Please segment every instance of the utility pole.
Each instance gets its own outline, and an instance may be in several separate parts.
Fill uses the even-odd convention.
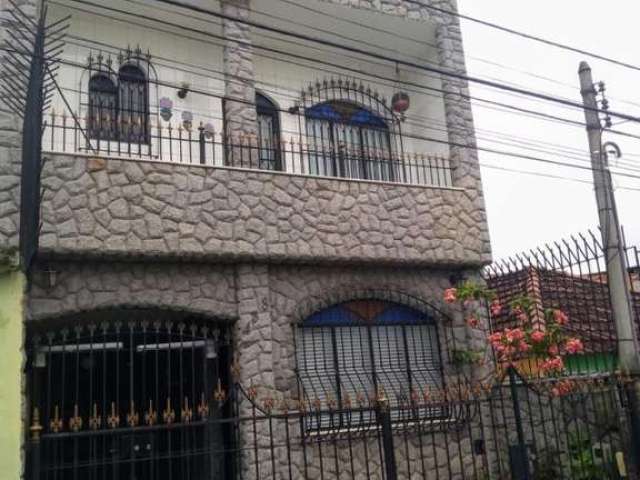
[[[602,127],[600,121],[597,94],[589,65],[583,61],[579,67],[580,88],[583,102],[597,205],[603,245],[605,255],[611,307],[616,326],[619,366],[622,371],[631,375],[633,380],[627,388],[631,410],[632,444],[631,450],[636,469],[640,471],[640,349],[635,326],[633,307],[631,301],[630,282],[613,189],[611,175],[607,160],[606,145],[602,145]],[[619,149],[614,145],[619,156]]]

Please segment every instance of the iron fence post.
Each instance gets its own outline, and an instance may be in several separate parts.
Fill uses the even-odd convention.
[[[378,398],[376,404],[376,411],[378,423],[381,427],[382,441],[384,457],[386,480],[397,480],[397,471],[394,446],[389,402],[387,398],[383,396]]]
[[[206,158],[205,160],[206,155],[205,150],[205,129],[201,121],[199,128],[198,127],[199,135],[199,154],[200,164],[203,165],[206,163]]]
[[[508,370],[510,389],[514,411],[514,417],[516,428],[518,441],[516,458],[511,460],[511,467],[513,475],[524,480],[530,480],[529,462],[528,462],[526,445],[524,435],[523,425],[517,389],[517,377],[515,368],[509,365]]]
[[[625,386],[627,396],[629,404],[629,411],[631,423],[631,456],[632,466],[638,475],[640,468],[640,416],[636,413],[640,411],[640,380],[634,378],[629,384]]]

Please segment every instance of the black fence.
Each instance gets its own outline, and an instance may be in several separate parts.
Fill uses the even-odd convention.
[[[120,120],[120,128],[97,128],[94,120],[52,111],[45,116],[43,150],[53,152],[80,153],[156,161],[217,166],[229,166],[300,174],[447,187],[452,186],[451,169],[448,159],[440,155],[427,155],[400,151],[388,144],[376,147],[354,141],[336,141],[296,134],[288,138],[272,137],[267,138],[256,135],[226,137],[220,125],[204,124],[193,125],[183,122],[176,126],[153,117],[142,120]]]
[[[28,448],[30,479],[100,479],[104,478],[171,479],[245,478],[250,479],[410,479],[414,478],[455,479],[620,479],[622,464],[630,458],[627,408],[623,394],[625,379],[613,376],[580,381],[570,395],[558,397],[551,394],[555,380],[546,385],[492,385],[467,390],[460,397],[414,396],[391,408],[385,396],[364,397],[341,411],[332,404],[309,404],[275,398],[270,390],[245,389],[236,384],[227,389],[221,386],[203,400],[197,411],[186,402],[158,413],[150,406],[128,413],[140,415],[140,423],[114,425],[113,413],[100,422],[100,416],[53,417],[51,425],[41,425],[34,416]],[[426,418],[419,412],[436,408],[452,409],[459,413],[445,420]],[[317,420],[328,417],[336,420],[328,424]],[[515,428],[517,416],[521,429]]]
[[[637,478],[638,446],[633,444],[630,388],[634,379],[618,369],[616,342],[601,246],[596,236],[588,233],[490,266],[484,275],[504,305],[524,294],[532,299],[535,312],[561,308],[568,316],[564,333],[582,339],[585,351],[578,355],[563,354],[566,370],[561,374],[542,374],[534,360],[523,359],[507,366],[492,362],[490,349],[478,358],[473,347],[487,346],[484,332],[407,296],[370,292],[345,306],[366,316],[391,305],[406,319],[408,308],[429,314],[413,328],[392,329],[408,346],[416,341],[411,334],[433,339],[416,343],[420,352],[437,344],[442,353],[425,364],[430,373],[435,367],[443,375],[440,383],[421,377],[392,370],[379,372],[380,379],[395,375],[374,387],[354,382],[354,388],[337,396],[312,387],[322,383],[300,380],[299,389],[280,390],[270,385],[242,385],[238,380],[242,367],[232,362],[231,331],[213,322],[154,311],[119,311],[85,314],[56,325],[30,326],[26,368],[30,429],[26,447],[28,480],[107,479],[165,480],[170,479],[407,479],[588,480]],[[324,327],[333,318],[321,312],[338,312],[334,307],[316,313],[297,333],[316,346],[317,335],[307,329]],[[412,358],[412,349],[398,350],[388,333],[383,357],[401,363],[402,352]],[[638,249],[628,248],[630,281],[637,286]],[[490,319],[493,330],[518,327],[499,314]],[[312,356],[319,372],[318,358],[329,358],[307,348],[302,357]],[[328,328],[324,337],[336,339],[344,335]],[[364,297],[387,299],[364,302]],[[368,372],[354,371],[359,379]]]

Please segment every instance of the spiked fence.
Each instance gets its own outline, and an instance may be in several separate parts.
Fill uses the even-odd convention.
[[[69,113],[49,111],[45,118],[43,142],[43,150],[51,152],[81,153],[157,161],[216,166],[229,166],[300,174],[395,182],[400,183],[448,187],[452,186],[450,161],[441,155],[392,151],[381,148],[367,147],[345,143],[334,146],[315,138],[299,135],[288,137],[264,139],[254,135],[238,135],[230,138],[210,124],[189,125],[165,123],[151,123],[143,129],[138,125],[110,119],[109,129],[96,129],[96,133],[89,139],[84,133],[92,120],[80,117],[78,125]]]

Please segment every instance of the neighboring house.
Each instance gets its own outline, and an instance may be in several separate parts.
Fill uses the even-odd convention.
[[[589,271],[589,263],[585,262],[584,271],[565,271],[531,266],[520,270],[500,273],[493,271],[487,278],[488,287],[495,291],[499,301],[505,305],[520,296],[526,295],[534,302],[533,322],[539,321],[541,328],[544,328],[543,316],[546,309],[560,309],[568,315],[569,321],[563,329],[567,334],[581,339],[585,346],[585,354],[566,358],[569,373],[585,373],[616,370],[617,364],[617,335],[609,295],[606,273]],[[637,316],[640,312],[640,291],[634,288],[634,279],[637,279],[637,269],[629,269],[632,303]],[[493,319],[493,329],[513,328],[517,325],[502,316]]]
[[[197,455],[229,440],[226,431],[198,431],[186,442],[175,425],[188,423],[193,416],[205,415],[216,384],[227,389],[232,379],[282,397],[343,401],[346,393],[372,395],[377,387],[398,397],[425,386],[441,387],[447,380],[448,358],[441,294],[460,273],[473,278],[491,259],[483,195],[466,82],[380,61],[372,63],[359,54],[266,31],[229,18],[238,17],[364,49],[367,42],[383,45],[387,55],[464,73],[465,65],[458,19],[404,2],[244,0],[190,1],[189,5],[223,13],[221,18],[151,0],[92,2],[62,0],[49,3],[50,19],[73,15],[58,75],[64,98],[56,91],[45,117],[39,252],[25,300],[26,432],[37,407],[45,434],[106,429],[113,435],[80,444],[73,457],[73,440],[59,448],[52,438],[42,443],[42,469],[78,470],[75,460],[103,473],[146,479],[153,473],[135,469],[127,459],[140,444],[162,458],[160,468],[177,478],[188,456],[191,468],[229,468]],[[19,132],[13,127],[1,131],[2,209],[0,248],[10,250],[18,245]],[[168,435],[168,443],[138,437],[129,429],[143,425]],[[402,112],[407,93],[411,101],[405,118]],[[455,10],[454,1],[432,3]],[[6,115],[6,125],[17,125]]]

